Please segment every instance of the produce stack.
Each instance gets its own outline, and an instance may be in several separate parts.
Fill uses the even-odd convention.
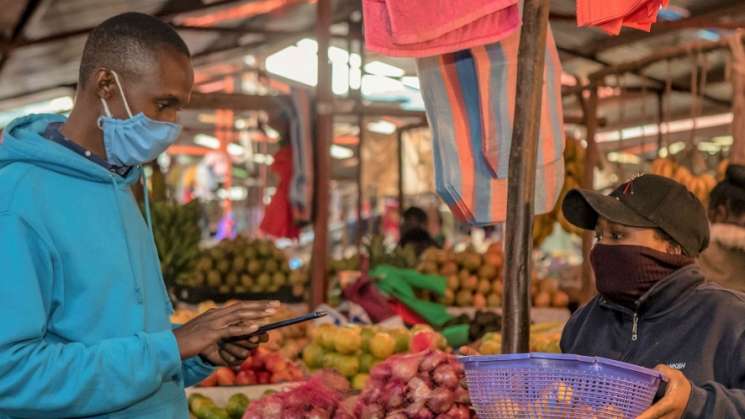
[[[562,323],[539,323],[530,326],[530,352],[557,353],[561,352],[559,344],[563,327]],[[502,340],[500,333],[491,332],[485,334],[481,340],[473,347],[477,352],[484,355],[492,355],[501,353]]]
[[[347,407],[344,398],[349,389],[347,381],[343,378],[322,371],[316,374],[303,384],[290,390],[272,394],[250,404],[243,418],[248,419],[298,419],[302,418],[313,419],[352,419],[356,417],[351,412],[351,407]]]
[[[697,176],[692,173],[690,169],[666,158],[659,158],[653,162],[650,169],[651,173],[673,179],[682,184],[701,201],[707,203],[709,194],[716,184],[716,179],[712,176],[708,174],[704,174]]]
[[[361,389],[366,381],[370,370],[373,366],[396,354],[404,353],[408,351],[417,352],[429,349],[444,349],[448,346],[445,338],[427,325],[417,325],[410,330],[403,328],[386,329],[376,326],[362,326],[354,325],[336,326],[329,324],[324,324],[312,330],[313,339],[303,352],[303,359],[307,367],[311,370],[326,369],[333,370],[350,379],[354,388]]]
[[[241,363],[240,367],[232,368],[225,367],[217,368],[212,374],[199,384],[202,387],[227,386],[250,386],[258,384],[277,384],[303,380],[305,376],[299,366],[276,352],[272,352],[260,346],[247,358]]]
[[[234,394],[230,397],[225,407],[219,407],[213,400],[206,396],[199,393],[195,393],[190,396],[188,401],[190,413],[198,419],[241,419],[250,402],[246,395],[239,393]]]
[[[199,223],[202,212],[202,208],[197,200],[185,205],[165,201],[163,202],[152,202],[151,207],[153,234],[158,252],[163,278],[169,286],[182,280],[191,272],[196,259],[199,255],[199,244],[201,240],[202,233]]]
[[[351,380],[353,388],[361,389],[367,380],[369,372],[372,366],[397,353],[405,352],[409,350],[411,335],[409,331],[403,328],[386,330],[373,326],[336,326],[329,324],[324,324],[314,329],[312,334],[313,338],[310,344],[303,350],[303,359],[306,365],[310,370],[325,369],[333,370]]]
[[[464,325],[469,325],[469,341],[474,342],[482,337],[487,333],[501,331],[502,317],[492,311],[478,311],[472,317],[464,313],[450,320],[442,325],[443,330],[444,329],[451,326]]]
[[[310,343],[310,331],[313,327],[313,323],[305,322],[270,331],[268,334],[269,340],[260,346],[271,352],[276,352],[288,359],[293,360],[299,359],[303,349]],[[301,314],[281,307],[277,313],[267,320],[268,323],[289,319],[297,316]]]
[[[500,243],[494,243],[488,247],[487,251],[482,255],[472,249],[468,249],[461,252],[431,248],[424,252],[417,268],[419,272],[444,276],[447,280],[447,288],[443,297],[437,301],[447,306],[466,307],[473,307],[477,309],[502,307],[503,281],[503,264],[504,258]],[[567,294],[559,289],[559,282],[552,278],[540,278],[535,275],[532,282],[531,295],[534,308],[564,308],[568,306],[569,298]],[[435,300],[434,296],[425,293],[419,297],[426,299]]]
[[[359,399],[355,411],[356,417],[370,419],[432,419],[436,418],[451,419],[466,419],[475,417],[475,413],[471,410],[468,392],[465,386],[465,378],[463,368],[452,355],[436,350],[429,350],[421,352],[395,356],[378,365],[371,371],[370,378]]]
[[[216,294],[215,299],[233,296],[249,298],[251,294],[267,297],[277,293],[281,290],[291,290],[292,296],[301,297],[306,293],[308,278],[299,271],[291,271],[286,256],[269,240],[251,240],[241,237],[231,240],[224,240],[214,247],[203,252],[197,260],[194,270],[190,274],[181,276],[180,285],[203,290]]]
[[[566,308],[569,303],[569,295],[560,289],[558,280],[553,278],[543,278],[535,277],[531,282],[531,292],[532,306],[536,308]]]
[[[491,245],[483,255],[471,249],[460,252],[431,248],[423,253],[418,269],[420,273],[439,275],[447,277],[447,288],[444,295],[439,302],[445,305],[452,306],[484,308],[485,307],[501,307],[503,284],[502,279],[503,255],[500,244],[496,243]],[[433,299],[433,296],[424,294],[425,298]]]

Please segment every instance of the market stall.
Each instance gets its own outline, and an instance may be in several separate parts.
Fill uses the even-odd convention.
[[[740,161],[745,138],[738,132],[728,137],[729,123],[743,125],[745,109],[729,84],[742,88],[743,32],[716,32],[719,40],[697,41],[662,49],[646,43],[643,55],[626,48],[647,38],[624,31],[617,39],[605,36],[625,26],[646,29],[656,20],[660,1],[618,18],[573,3],[527,0],[482,10],[483,1],[466,1],[482,15],[459,28],[430,10],[416,25],[406,21],[412,2],[228,1],[183,5],[166,2],[154,14],[172,23],[194,48],[195,90],[183,113],[184,129],[179,141],[149,167],[149,204],[162,277],[175,310],[170,322],[182,325],[211,310],[243,301],[279,301],[282,305],[266,324],[321,310],[327,317],[270,331],[267,340],[237,365],[219,367],[202,382],[185,390],[192,418],[416,418],[529,417],[628,418],[652,404],[661,376],[643,368],[560,354],[561,332],[574,311],[597,293],[589,256],[596,239],[566,219],[560,203],[574,187],[604,190],[644,170],[679,182],[704,204],[731,162]],[[0,41],[0,68],[16,69],[0,86],[0,121],[18,115],[22,60],[41,57],[26,48],[47,48],[90,31],[86,25],[51,34],[38,29],[20,37],[36,2],[28,2],[9,38]],[[744,26],[718,17],[745,14],[742,6],[730,6],[660,22],[648,36],[653,39],[691,28],[728,30]],[[28,111],[68,112],[73,100],[54,99],[67,84],[61,79],[38,103],[28,98]],[[627,400],[612,391],[619,375],[634,383]],[[66,12],[59,2],[48,1],[53,11]],[[663,16],[682,12],[664,7]],[[480,42],[462,34],[482,34]]]

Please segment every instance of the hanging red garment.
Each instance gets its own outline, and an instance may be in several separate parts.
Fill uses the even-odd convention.
[[[652,24],[656,22],[659,10],[668,5],[669,0],[608,0],[604,1],[592,0],[576,0],[576,7],[577,23],[578,27],[596,26],[612,35],[618,35],[624,26],[649,32]]]
[[[363,6],[366,47],[370,50],[391,56],[426,57],[453,52],[498,41],[506,37],[520,26],[520,15],[517,0],[460,0],[456,2],[449,0],[363,0]]]
[[[284,146],[275,154],[273,163],[271,166],[272,171],[276,173],[279,178],[279,182],[271,201],[264,210],[264,217],[260,225],[260,230],[271,236],[282,238],[288,238],[295,239],[299,237],[299,231],[294,222],[293,211],[290,202],[290,184],[292,179],[293,163],[292,149],[288,146]]]

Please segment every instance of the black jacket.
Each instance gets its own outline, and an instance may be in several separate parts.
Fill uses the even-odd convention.
[[[657,284],[638,301],[636,310],[614,304],[601,297],[596,297],[574,314],[565,327],[561,341],[561,348],[564,353],[603,357],[627,362],[650,368],[663,364],[681,370],[694,386],[684,418],[745,418],[745,295],[705,281],[697,266],[693,265],[681,269]]]

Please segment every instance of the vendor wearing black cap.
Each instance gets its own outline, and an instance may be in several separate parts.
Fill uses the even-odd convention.
[[[565,353],[605,357],[657,369],[669,380],[665,396],[643,414],[639,419],[716,418],[745,418],[745,296],[706,281],[694,261],[709,243],[709,226],[704,208],[697,198],[678,182],[659,176],[643,175],[624,183],[608,195],[586,190],[571,190],[563,202],[563,213],[569,221],[578,227],[596,232],[597,242],[590,255],[599,295],[575,313],[566,326],[561,341],[561,349]]]

